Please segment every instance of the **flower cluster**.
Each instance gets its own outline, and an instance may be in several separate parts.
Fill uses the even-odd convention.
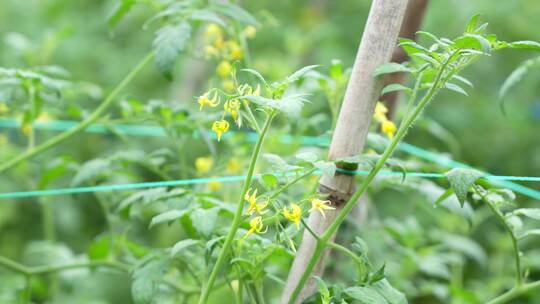
[[[223,29],[219,25],[212,23],[206,27],[205,34],[205,39],[206,45],[204,49],[204,56],[208,59],[215,59],[220,63],[217,65],[216,72],[221,79],[223,88],[226,92],[230,93],[234,91],[234,82],[232,78],[233,68],[232,61],[240,60],[244,57],[244,53],[239,43],[234,39],[229,39],[227,40]],[[253,38],[256,34],[256,28],[252,26],[248,26],[242,31],[241,35],[246,38]]]
[[[226,120],[226,116],[230,115],[235,123],[240,124],[238,120],[243,103],[247,104],[250,103],[246,100],[241,101],[241,97],[248,96],[260,96],[260,92],[261,90],[259,84],[255,89],[247,84],[242,84],[235,88],[235,94],[223,94],[225,102],[223,104],[223,112],[220,120],[214,121],[212,125],[212,131],[216,133],[218,141],[220,141],[223,134],[229,131],[230,125],[229,121]],[[222,99],[218,89],[211,89],[211,90],[198,97],[197,101],[200,111],[207,107],[214,108],[220,106]]]
[[[377,102],[375,109],[374,118],[381,126],[381,131],[385,134],[391,139],[394,137],[396,130],[397,129],[395,124],[387,118],[386,114],[387,114],[388,110],[384,104],[380,102]]]
[[[253,192],[250,188],[245,195],[244,198],[248,203],[248,207],[247,212],[248,215],[259,214],[249,221],[250,228],[244,237],[245,238],[249,237],[252,233],[262,234],[267,231],[267,227],[265,227],[263,223],[263,219],[261,215],[265,214],[269,210],[265,210],[269,204],[269,201],[267,200],[263,203],[258,203],[257,192],[256,188]]]

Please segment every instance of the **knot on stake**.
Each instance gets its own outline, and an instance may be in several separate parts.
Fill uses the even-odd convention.
[[[332,206],[340,206],[348,202],[354,192],[345,192],[323,184],[324,183],[319,183],[318,189],[318,193],[325,195],[328,200],[330,200]]]

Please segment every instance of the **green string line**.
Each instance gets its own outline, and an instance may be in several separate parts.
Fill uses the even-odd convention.
[[[236,182],[244,180],[246,176],[225,176],[219,177],[200,178],[180,180],[137,183],[106,185],[85,187],[63,188],[43,190],[0,193],[0,199],[17,199],[22,198],[50,196],[96,192],[126,190],[149,188],[166,187],[190,185],[201,184],[205,184],[211,182]],[[428,178],[444,178],[446,175],[439,173],[430,173],[414,172],[408,173],[389,171],[382,171],[378,175],[389,176],[419,177]],[[511,180],[520,181],[535,181],[540,182],[540,177],[505,176],[485,175],[484,178],[495,181],[499,181],[503,180],[507,181]],[[370,171],[351,171],[338,169],[339,172],[357,175],[367,175]],[[278,176],[290,176],[295,175],[295,173],[271,173]],[[316,171],[315,174],[322,174],[322,171]]]
[[[156,136],[161,137],[167,135],[161,126],[143,125],[117,124],[112,125],[96,123],[89,126],[85,131],[89,133],[107,134],[113,130],[121,134],[139,136]],[[400,143],[398,149],[411,155],[430,161],[439,165],[451,168],[473,168],[468,165],[437,154],[407,143]],[[534,190],[511,181],[525,181],[534,182],[539,181],[540,177],[514,176],[497,176],[486,174],[487,176],[501,186],[540,201],[540,191]],[[41,130],[62,131],[70,129],[79,123],[76,121],[58,120],[43,122],[35,122],[34,127]],[[298,142],[303,145],[311,145],[328,146],[330,139],[325,137],[302,136]],[[0,119],[0,128],[10,128],[15,129],[20,128],[20,123],[14,119]],[[436,173],[415,173],[406,174],[409,176],[420,176],[427,174],[425,177],[443,177]],[[279,139],[284,143],[292,143],[297,140],[289,135],[284,135]],[[245,133],[248,141],[255,141],[258,135],[254,133]],[[183,185],[190,180],[188,180],[183,181],[168,181],[164,183],[175,182],[182,182],[179,184],[166,185],[166,186]],[[132,185],[143,185],[132,188],[124,188],[127,189],[148,188],[142,183]],[[230,177],[218,177],[213,180],[208,181],[219,181],[223,178],[227,181],[233,181],[228,179]],[[224,133],[224,138],[234,136],[235,132]],[[205,183],[201,181],[205,179],[194,179],[192,184]],[[94,187],[85,187],[86,191],[82,192],[92,192]],[[194,133],[194,137],[198,137],[198,133]],[[64,188],[63,191],[69,191]],[[20,193],[29,193],[34,191]],[[67,194],[71,192],[63,192]],[[111,189],[106,191],[115,190]]]

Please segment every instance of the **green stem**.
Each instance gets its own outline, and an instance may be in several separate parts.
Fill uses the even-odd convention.
[[[111,261],[96,261],[76,262],[68,264],[54,265],[41,266],[29,267],[21,264],[0,255],[0,266],[2,266],[13,271],[29,276],[34,275],[40,275],[59,272],[72,269],[82,268],[101,267],[105,267],[119,270],[124,272],[128,272],[130,270],[130,266],[119,262]]]
[[[262,282],[254,282],[254,286],[256,294],[258,300],[258,304],[266,304],[266,302],[264,298],[264,294],[263,289]]]
[[[259,136],[252,154],[247,174],[240,197],[237,209],[236,210],[235,215],[221,252],[217,259],[215,264],[209,277],[206,286],[203,286],[200,299],[199,300],[199,304],[203,304],[207,302],[211,290],[219,272],[223,266],[231,248],[236,233],[241,223],[245,202],[244,197],[250,187],[258,157],[260,153],[267,132],[272,121],[275,116],[275,112],[273,111],[268,115],[267,119]]]
[[[329,247],[336,250],[341,252],[350,257],[357,265],[360,268],[364,266],[364,261],[361,259],[353,252],[344,246],[341,245],[333,242],[330,242],[326,245]]]
[[[487,302],[487,304],[499,304],[506,303],[513,299],[514,299],[519,296],[530,292],[536,290],[540,290],[540,281],[535,281],[535,282],[523,284],[519,286],[517,286],[511,289],[505,293]]]
[[[359,188],[351,197],[345,205],[342,210],[324,233],[320,237],[320,239],[304,272],[293,292],[288,303],[294,304],[303,288],[329,241],[363,193],[366,191],[371,182],[383,167],[387,159],[391,156],[398,144],[405,135],[409,128],[438,91],[440,88],[441,79],[448,64],[456,53],[453,53],[440,68],[434,81],[433,84],[420,101],[410,116],[405,119],[398,130],[396,135],[384,152],[368,175],[363,181]]]
[[[43,227],[44,237],[47,241],[51,241],[54,242],[56,238],[55,227],[54,205],[50,201],[45,198],[43,198],[41,202],[42,206]]]
[[[98,120],[114,102],[117,96],[133,79],[155,56],[153,51],[143,58],[143,60],[133,68],[129,74],[116,86],[102,103],[85,119],[76,126],[71,129],[59,134],[40,144],[32,148],[5,162],[0,165],[0,173],[5,171],[24,161],[33,157],[47,150],[61,142],[72,137],[87,128],[91,124]]]
[[[521,270],[521,260],[518,243],[518,240],[514,234],[512,228],[505,219],[503,214],[491,204],[485,195],[482,191],[482,189],[477,186],[474,186],[475,191],[481,197],[484,202],[490,209],[495,215],[499,221],[504,227],[511,239],[512,245],[513,247],[516,272],[515,277],[516,275],[516,287],[519,287],[523,282]]]

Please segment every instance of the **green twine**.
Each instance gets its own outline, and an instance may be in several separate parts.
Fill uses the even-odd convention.
[[[161,187],[183,186],[187,185],[204,184],[212,182],[235,182],[244,180],[246,176],[225,176],[219,177],[200,178],[180,180],[151,182],[137,183],[106,185],[83,187],[63,188],[31,191],[12,192],[0,193],[0,199],[13,199],[35,197],[50,196],[96,192],[126,190]],[[414,172],[408,173],[389,171],[382,171],[378,175],[389,176],[422,177],[423,178],[442,178],[446,175],[439,173],[430,173]],[[540,177],[505,176],[485,175],[484,178],[495,181],[512,181],[536,181],[540,182]],[[337,169],[338,171],[356,175],[367,175],[370,171],[350,171]],[[290,173],[285,174],[279,173],[272,173],[275,175],[288,176],[296,174]],[[321,170],[314,173],[317,174],[322,174]]]
[[[57,195],[120,190],[200,184],[211,182],[231,182],[244,180],[245,176],[226,176],[224,177],[202,178],[182,180],[124,184],[87,187],[53,189],[47,190],[14,192],[0,193],[0,199]],[[103,134],[114,132],[127,135],[142,136],[167,136],[162,127],[145,125],[116,124],[112,125],[95,123],[86,128],[84,132]],[[493,181],[506,188],[535,199],[540,200],[540,191],[535,190],[512,182],[517,181],[540,182],[540,177],[526,176],[499,176],[486,174],[485,178]],[[407,143],[400,143],[398,149],[408,154],[430,161],[439,165],[451,168],[473,168],[467,164],[461,163]],[[55,120],[44,122],[35,122],[33,126],[37,129],[55,131],[64,131],[75,127],[79,122],[63,120]],[[301,136],[299,142],[303,145],[311,145],[328,146],[330,139],[326,137]],[[20,128],[19,121],[12,119],[0,119],[0,128]],[[405,176],[432,178],[442,178],[445,174],[412,172]],[[292,143],[296,139],[289,135],[280,137],[282,143]],[[252,133],[246,133],[248,142],[256,140],[258,134]],[[404,173],[387,171],[379,173],[383,175],[400,175]],[[368,171],[356,171],[352,174],[365,175]],[[229,132],[223,136],[234,136],[233,132]]]

